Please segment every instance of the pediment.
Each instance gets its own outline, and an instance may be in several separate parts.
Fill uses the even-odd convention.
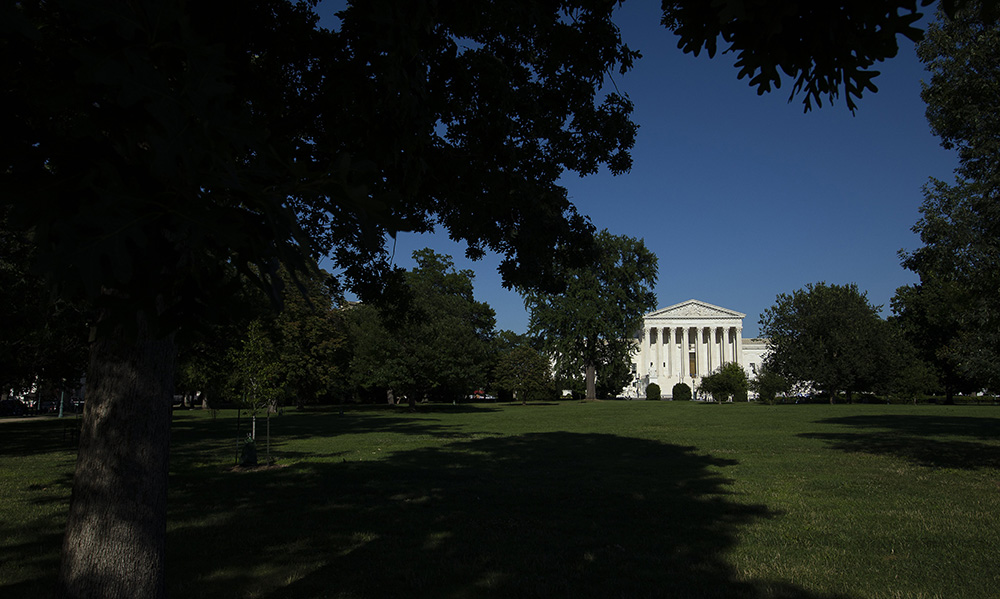
[[[663,308],[647,314],[645,318],[672,319],[697,318],[710,318],[743,319],[746,315],[742,313],[710,304],[697,300],[693,299]]]

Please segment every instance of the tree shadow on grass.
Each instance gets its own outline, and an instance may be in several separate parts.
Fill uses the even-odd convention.
[[[698,454],[691,448],[611,435],[557,432],[456,441],[441,446],[397,453],[381,461],[336,463],[313,461],[265,472],[218,473],[172,486],[168,565],[171,596],[180,597],[595,597],[638,597],[815,598],[819,596],[783,582],[742,580],[725,559],[741,527],[759,519],[778,516],[765,506],[741,504],[728,493],[722,470],[736,462]]]
[[[40,416],[4,422],[0,426],[0,455],[13,456],[35,455],[54,452],[75,451],[78,445],[79,437],[78,433],[81,420],[78,415],[68,415],[63,418]]]
[[[0,584],[0,597],[49,597],[54,590],[54,578],[58,569],[59,555],[65,522],[64,517],[52,522],[8,523],[0,522],[0,535],[5,539],[0,546],[0,569],[4,570],[1,577],[5,584]]]
[[[865,429],[865,432],[801,433],[802,437],[827,441],[837,450],[895,456],[921,466],[973,470],[983,468],[1000,469],[1000,418],[976,417],[942,417],[915,415],[876,415],[872,416],[853,416],[823,419],[817,423]]]
[[[470,439],[498,433],[470,432],[464,424],[445,424],[444,419],[433,416],[435,412],[451,411],[451,405],[436,407],[422,414],[424,405],[415,412],[407,412],[405,407],[391,406],[387,410],[381,406],[350,407],[342,414],[335,410],[288,411],[283,415],[271,415],[271,454],[278,459],[307,457],[303,453],[284,449],[291,441],[330,438],[343,434],[360,435],[376,433],[433,437],[452,440]],[[237,458],[238,444],[249,434],[251,425],[249,416],[244,412],[237,427],[235,412],[230,410],[216,418],[188,411],[174,411],[171,425],[171,467],[194,461],[203,461],[206,457],[217,460],[226,453],[231,452],[233,464]],[[263,451],[267,423],[264,415],[258,414],[256,423],[258,454]],[[471,407],[480,412],[498,411],[497,408],[458,405],[460,413]],[[224,465],[228,458],[221,458]]]
[[[416,413],[408,413],[397,410],[370,410],[348,410],[342,414],[336,411],[306,412],[290,411],[282,415],[271,415],[271,423],[275,436],[287,439],[313,438],[338,435],[343,433],[360,434],[379,432],[446,437],[453,437],[462,426],[441,424],[441,420]],[[212,442],[236,436],[236,420],[231,411],[223,417],[213,419],[191,414],[174,413],[170,432],[174,438],[185,439],[181,446],[186,446],[189,439],[197,439]],[[245,411],[240,418],[240,429],[244,434],[250,431],[250,417]],[[265,414],[257,414],[257,433],[262,433],[266,423]]]

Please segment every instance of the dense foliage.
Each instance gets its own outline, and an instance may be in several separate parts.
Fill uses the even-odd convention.
[[[842,91],[848,108],[853,111],[865,91],[877,92],[874,80],[879,73],[871,68],[877,63],[897,55],[899,35],[914,41],[921,40],[923,32],[915,25],[921,17],[916,0],[867,0],[847,2],[801,2],[797,0],[715,0],[711,2],[689,2],[682,0],[663,0],[663,24],[679,35],[678,47],[697,55],[704,49],[711,57],[722,47],[723,52],[735,54],[739,78],[749,77],[749,84],[761,94],[781,86],[782,73],[792,81],[790,99],[801,92],[806,112],[826,99],[832,102]],[[972,13],[996,14],[996,0],[949,0],[942,4],[949,15],[958,8],[966,8]],[[921,0],[919,5],[928,6],[933,0]]]
[[[595,236],[599,254],[591,265],[566,269],[562,274],[567,283],[566,290],[558,295],[524,289],[526,307],[530,310],[529,333],[541,339],[544,347],[554,358],[557,377],[575,382],[585,377],[587,398],[597,398],[597,383],[602,387],[601,397],[617,395],[628,382],[630,375],[630,357],[634,350],[633,334],[642,327],[642,315],[656,307],[656,298],[652,289],[657,277],[657,258],[639,239],[612,235],[605,230]]]
[[[865,293],[860,292],[855,284],[829,285],[821,282],[787,294],[779,294],[774,305],[761,314],[760,327],[761,335],[769,339],[769,351],[765,359],[766,368],[785,377],[805,389],[819,390],[830,394],[831,403],[838,392],[846,392],[849,398],[856,392],[885,388],[898,366],[898,357],[889,324],[878,316],[879,307],[870,304]]]
[[[525,342],[513,348],[501,355],[496,365],[494,373],[494,385],[498,390],[511,391],[513,398],[525,403],[530,400],[551,399],[555,398],[555,390],[551,373],[551,365],[547,356]]]
[[[746,371],[737,363],[731,362],[722,366],[714,372],[702,378],[698,390],[711,396],[717,402],[746,400],[749,387],[749,383]]]
[[[466,270],[456,271],[450,257],[425,249],[414,251],[415,267],[404,275],[404,289],[409,299],[404,309],[383,310],[371,305],[355,305],[345,311],[352,350],[350,374],[353,385],[371,395],[391,393],[394,397],[405,396],[411,404],[424,399],[456,400],[486,386],[490,345],[495,323],[494,311],[486,304],[475,300],[473,292],[473,272]]]
[[[86,369],[87,357],[87,342],[90,320],[85,305],[52,297],[41,276],[31,270],[30,265],[35,256],[31,236],[4,229],[4,219],[0,218],[0,318],[3,322],[0,338],[0,398],[5,398],[10,389],[17,392],[31,388],[37,384],[75,388]]]
[[[789,391],[790,386],[786,378],[766,367],[766,365],[760,369],[755,377],[749,381],[749,389],[757,394],[757,399],[765,403],[770,404],[774,403],[778,394]]]
[[[973,9],[959,11],[954,20],[941,17],[929,27],[926,38],[918,47],[918,53],[932,75],[921,94],[927,105],[927,119],[945,148],[957,150],[960,164],[954,185],[933,178],[925,187],[920,219],[914,227],[924,246],[903,254],[903,265],[919,275],[921,283],[900,288],[893,300],[893,309],[911,342],[919,349],[922,358],[934,365],[950,399],[954,392],[986,387],[1000,389],[1000,377],[996,365],[1000,358],[1000,274],[995,266],[1000,262],[1000,127],[1000,21],[995,13],[984,15]]]
[[[223,317],[185,327],[177,335],[178,353],[176,391],[185,397],[185,403],[220,406],[224,403],[241,402],[243,396],[235,391],[240,385],[234,379],[234,357],[248,337],[251,326],[257,327],[273,348],[277,376],[276,383],[281,390],[281,401],[293,403],[297,406],[331,400],[346,389],[348,351],[341,308],[344,301],[332,277],[314,265],[310,270],[299,275],[297,285],[283,268],[277,275],[284,285],[280,291],[281,305],[276,311],[261,290],[247,281],[229,299],[229,312]]]

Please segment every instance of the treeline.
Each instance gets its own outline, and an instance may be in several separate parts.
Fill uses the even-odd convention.
[[[319,268],[292,276],[281,267],[273,274],[280,283],[276,294],[233,270],[225,286],[228,291],[225,307],[178,328],[177,343],[175,397],[190,407],[244,406],[253,408],[347,402],[460,401],[474,396],[527,399],[550,399],[558,396],[547,358],[526,336],[495,329],[495,313],[488,304],[474,300],[472,271],[456,270],[451,258],[426,249],[413,253],[418,265],[387,285],[385,298],[376,305],[347,302],[337,279]],[[47,399],[77,386],[86,372],[88,335],[97,315],[73,304],[49,302],[42,280],[29,274],[30,241],[7,233],[0,238],[4,250],[0,264],[0,298],[7,325],[0,343],[0,386],[6,395],[19,396],[34,388]]]
[[[178,388],[192,403],[260,405],[360,402],[454,402],[474,400],[535,401],[574,397],[615,397],[630,379],[628,363],[633,348],[630,333],[640,325],[643,313],[655,307],[656,257],[638,240],[601,231],[596,234],[593,261],[589,265],[565,269],[558,274],[564,285],[552,294],[519,288],[531,315],[528,335],[496,330],[495,310],[474,297],[474,272],[456,269],[451,258],[428,249],[414,251],[415,267],[408,271],[397,270],[385,278],[378,302],[365,304],[346,302],[335,278],[315,268],[310,278],[293,280],[282,271],[283,291],[277,312],[263,294],[246,285],[234,297],[234,306],[217,325],[195,329],[179,338]]]
[[[176,328],[175,400],[189,407],[246,407],[254,413],[284,405],[304,406],[309,404],[489,400],[546,401],[563,397],[615,397],[630,378],[628,364],[633,342],[629,334],[657,301],[651,290],[656,276],[656,258],[641,241],[600,231],[592,264],[560,272],[564,285],[556,294],[519,289],[531,314],[530,331],[524,335],[496,329],[495,311],[486,303],[475,300],[473,271],[456,269],[451,258],[426,249],[415,251],[413,270],[398,269],[385,277],[377,302],[347,302],[338,278],[315,266],[292,274],[282,267],[249,276],[231,268],[218,283],[227,301]],[[50,394],[57,394],[59,385],[75,385],[86,373],[88,336],[97,314],[71,305],[46,303],[43,281],[29,275],[30,243],[8,235],[0,240],[9,250],[0,270],[7,294],[2,308],[19,324],[1,343],[5,353],[0,384],[16,392],[43,383]],[[277,285],[261,285],[266,278]]]
[[[523,336],[495,329],[495,311],[486,303],[475,300],[472,270],[456,270],[450,257],[425,249],[414,252],[415,268],[398,274],[379,303],[367,304],[346,301],[334,277],[318,269],[306,280],[291,281],[283,272],[284,288],[276,311],[265,295],[248,286],[234,300],[234,309],[227,321],[193,331],[179,339],[177,388],[192,405],[255,405],[253,397],[268,396],[270,406],[363,402],[367,403],[439,401],[455,402],[490,397],[529,399],[556,398],[555,382],[549,374],[548,359]],[[511,378],[513,355],[528,368],[523,377]],[[525,387],[520,378],[533,382]]]

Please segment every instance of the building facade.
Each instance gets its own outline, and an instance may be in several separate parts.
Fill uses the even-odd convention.
[[[724,364],[735,362],[744,367],[749,377],[754,377],[761,365],[766,348],[764,339],[742,339],[742,322],[746,314],[693,299],[645,314],[643,330],[638,332],[636,339],[638,347],[632,358],[633,381],[624,393],[630,397],[645,397],[646,386],[651,383],[658,383],[663,398],[671,398],[673,385],[685,382],[693,390],[697,390],[701,378],[717,370]]]

